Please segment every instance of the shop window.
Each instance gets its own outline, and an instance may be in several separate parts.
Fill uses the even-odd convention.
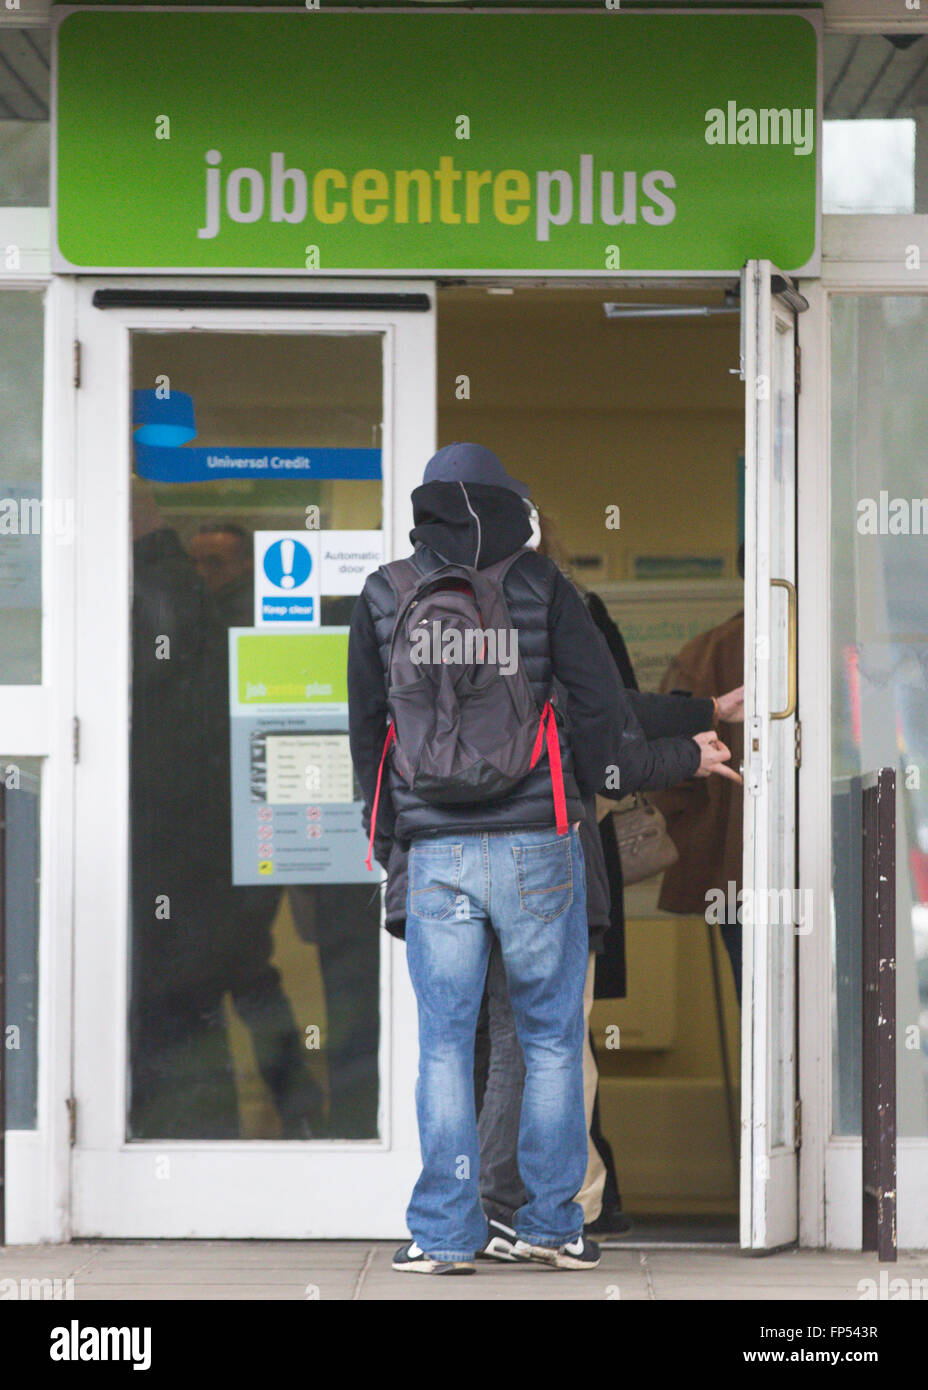
[[[12,1130],[36,1128],[37,1082],[37,967],[39,855],[39,759],[0,756],[0,912],[0,940],[5,938],[6,992],[2,1045],[5,1072],[6,1128]]]
[[[823,213],[907,213],[928,211],[928,35],[896,34],[885,35],[826,33],[823,52],[823,143],[822,147]]]
[[[43,528],[52,528],[55,544],[69,544],[73,522],[73,504],[62,498],[50,508],[42,497],[43,293],[1,289],[0,294],[0,685],[27,685],[41,682],[41,540]]]
[[[886,765],[896,770],[897,1045],[899,1134],[920,1137],[928,1136],[928,589],[925,584],[925,548],[928,543],[928,485],[923,446],[928,417],[928,298],[921,296],[835,296],[831,311],[831,418],[832,518],[831,527],[833,862],[833,1031],[834,1035],[833,1130],[838,1134],[860,1133],[860,827],[854,811],[851,778]]]
[[[50,32],[46,29],[12,27],[0,32],[0,207],[43,207],[49,204],[49,154]]]

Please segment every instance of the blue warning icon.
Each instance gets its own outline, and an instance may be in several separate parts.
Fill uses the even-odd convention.
[[[312,569],[312,558],[308,549],[301,543],[290,538],[284,538],[271,545],[266,551],[263,562],[264,573],[267,579],[280,590],[287,591],[298,588],[305,584],[309,577]]]

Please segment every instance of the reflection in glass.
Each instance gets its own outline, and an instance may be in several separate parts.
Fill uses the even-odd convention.
[[[41,680],[41,542],[43,530],[50,530],[50,543],[64,546],[73,542],[73,499],[56,499],[50,508],[42,502],[43,296],[41,292],[0,290],[0,516],[0,685],[38,684]]]
[[[895,767],[897,778],[897,1016],[898,1132],[904,1136],[928,1136],[928,587],[925,582],[928,529],[928,481],[923,446],[928,418],[928,301],[922,296],[843,296],[832,299],[832,520],[831,524],[833,864],[832,922],[834,1075],[833,1082],[833,1129],[836,1134],[860,1133],[860,822],[849,779],[882,766]]]
[[[318,508],[320,529],[381,528],[381,481],[239,478],[155,484],[133,479],[133,582],[131,782],[132,911],[129,1138],[199,1138],[370,1139],[378,1135],[379,961],[380,896],[367,883],[239,886],[231,882],[228,630],[254,624],[253,532],[304,529],[309,505]],[[382,340],[380,334],[134,333],[131,386],[150,391],[165,383],[195,400],[197,446],[378,447],[382,412]],[[322,623],[345,624],[354,599],[322,596]]]
[[[6,970],[5,1035],[2,1040],[5,1075],[6,1126],[9,1130],[36,1128],[38,1033],[37,1009],[38,1005],[37,962],[39,890],[40,759],[0,756],[0,883],[2,890],[0,909],[4,919]]]
[[[824,214],[908,214],[913,212],[915,196],[915,121],[907,120],[887,120],[825,121],[823,125],[822,204]]]
[[[8,207],[47,207],[49,202],[49,175],[50,29],[14,26],[0,30],[0,205]]]
[[[869,34],[826,32],[823,44],[823,68],[822,197],[824,214],[927,212],[928,185],[916,165],[916,150],[923,144],[928,94],[928,36],[919,33]]]

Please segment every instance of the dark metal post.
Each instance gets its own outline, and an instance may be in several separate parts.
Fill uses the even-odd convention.
[[[883,768],[863,779],[862,854],[862,1108],[863,1250],[877,1250],[880,1261],[896,1261],[896,1069],[895,1046],[896,995],[895,984],[895,770]]]

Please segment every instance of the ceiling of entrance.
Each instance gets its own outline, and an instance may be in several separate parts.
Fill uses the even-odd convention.
[[[824,45],[824,114],[826,119],[890,118],[913,115],[928,103],[928,34],[896,34],[890,35],[828,33]],[[49,114],[51,35],[47,28],[10,27],[0,30],[0,120],[48,121]],[[678,4],[680,0],[651,0],[658,4]],[[382,0],[377,7],[392,8],[392,0]],[[791,5],[792,0],[770,0],[771,4]],[[559,0],[559,6],[570,5],[578,0]],[[261,0],[248,0],[252,8]],[[484,0],[484,4],[494,5],[495,0]]]

